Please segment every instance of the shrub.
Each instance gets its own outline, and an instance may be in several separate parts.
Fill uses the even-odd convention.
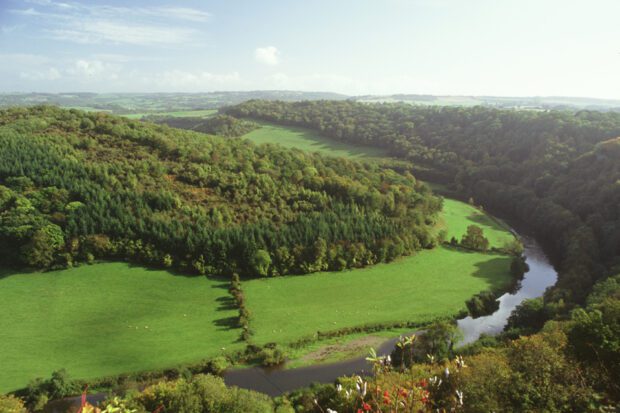
[[[0,412],[5,413],[27,413],[27,411],[22,400],[11,395],[0,395]]]

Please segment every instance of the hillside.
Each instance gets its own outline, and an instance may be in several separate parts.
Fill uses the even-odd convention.
[[[0,122],[0,241],[4,260],[16,264],[46,268],[70,266],[73,262],[112,257],[124,258],[156,266],[176,267],[184,271],[205,274],[277,275],[359,267],[393,259],[436,244],[430,230],[442,203],[410,174],[382,168],[374,164],[333,158],[276,147],[256,146],[244,140],[222,138],[173,129],[107,115],[47,107],[1,110]]]
[[[422,107],[400,104],[365,104],[350,102],[281,102],[251,101],[228,109],[227,113],[232,115],[309,128],[333,139],[354,144],[386,148],[392,156],[414,161],[420,178],[443,183],[511,219],[537,236],[560,265],[561,271],[558,285],[553,294],[555,300],[582,301],[591,285],[604,274],[603,268],[620,264],[620,216],[616,207],[620,202],[620,164],[608,155],[616,146],[610,139],[620,136],[620,114],[583,111],[575,113],[502,110],[479,107],[468,108]]]

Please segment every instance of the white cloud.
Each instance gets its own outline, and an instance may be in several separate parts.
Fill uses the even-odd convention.
[[[27,9],[18,9],[8,10],[12,13],[27,16],[42,16],[45,14],[38,11],[33,8],[29,8]]]
[[[264,87],[270,89],[279,89],[309,91],[328,91],[352,94],[355,94],[364,89],[364,83],[350,77],[334,74],[316,73],[308,75],[296,75],[290,76],[284,73],[279,72],[269,76],[265,80]]]
[[[18,29],[18,26],[14,25],[12,26],[0,26],[0,33],[5,34],[11,33]]]
[[[137,45],[176,44],[183,43],[190,40],[194,32],[190,29],[178,28],[159,27],[150,25],[141,25],[117,23],[113,21],[101,20],[96,20],[92,21],[77,21],[73,23],[71,28],[65,29],[54,29],[50,31],[52,37],[58,40],[64,40],[87,44],[95,44],[107,42],[116,43],[123,43]]]
[[[169,17],[178,19],[183,20],[197,22],[206,22],[211,18],[211,14],[206,12],[195,9],[189,8],[175,7],[177,8],[172,7],[170,8],[159,8],[154,10],[164,17]]]
[[[30,71],[20,72],[19,77],[26,80],[39,81],[44,80],[48,81],[60,79],[62,76],[59,70],[53,67],[48,69],[40,70],[34,70]]]
[[[194,39],[199,38],[198,33],[205,28],[197,24],[210,20],[211,14],[205,11],[193,8],[183,7],[130,7],[104,6],[72,2],[64,3],[46,0],[27,0],[38,7],[10,11],[14,13],[41,20],[45,27],[44,31],[53,39],[84,44],[100,44],[104,43],[142,45],[158,45],[189,44]]]
[[[238,72],[233,72],[220,74],[216,74],[206,71],[194,72],[190,72],[178,70],[172,70],[144,78],[143,81],[156,86],[161,90],[170,91],[189,91],[193,92],[211,90],[215,90],[223,88],[234,88],[240,86],[241,82],[241,78]]]
[[[268,46],[266,47],[260,47],[255,50],[255,59],[260,63],[273,66],[277,65],[279,62],[280,53],[278,49],[274,46]]]
[[[45,56],[35,54],[21,53],[0,53],[0,61],[2,61],[4,66],[26,66],[47,65],[50,63],[50,59]]]
[[[95,60],[79,59],[72,64],[65,72],[76,80],[89,82],[96,81],[112,81],[118,79],[118,75],[122,69],[121,65],[109,63],[99,60]]]

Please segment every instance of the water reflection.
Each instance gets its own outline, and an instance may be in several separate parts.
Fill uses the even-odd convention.
[[[547,287],[555,284],[558,275],[537,243],[532,238],[522,237],[524,244],[529,270],[525,275],[521,283],[520,288],[515,294],[507,293],[501,296],[498,300],[500,304],[498,310],[490,315],[477,318],[467,317],[458,321],[458,325],[463,333],[464,339],[461,344],[471,343],[480,337],[483,333],[491,335],[497,334],[502,331],[511,313],[523,300],[538,297],[542,295]]]

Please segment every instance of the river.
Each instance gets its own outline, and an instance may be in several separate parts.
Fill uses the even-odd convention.
[[[370,373],[371,367],[364,357],[360,357],[340,362],[292,369],[268,369],[257,367],[245,368],[228,371],[224,376],[226,384],[257,391],[273,396],[277,396],[290,391],[316,383],[331,383],[338,377],[346,375]],[[529,268],[515,293],[506,293],[498,299],[500,303],[498,310],[492,314],[474,319],[469,317],[458,320],[458,326],[462,330],[464,338],[462,344],[473,342],[483,333],[490,334],[496,334],[502,331],[510,314],[518,304],[527,299],[541,296],[547,287],[554,285],[557,279],[557,273],[537,242],[532,237],[522,236],[522,240],[525,248],[524,252]],[[45,411],[49,413],[57,413],[64,412],[69,407],[79,405],[80,397],[74,397],[52,402],[47,405]],[[376,350],[379,355],[387,355],[392,351],[398,338],[394,338],[385,342]],[[100,393],[89,395],[89,402],[95,403],[104,399],[106,394]]]
[[[557,273],[537,242],[531,237],[525,236],[520,238],[524,244],[524,255],[529,266],[529,270],[521,281],[518,290],[514,293],[506,293],[499,298],[499,309],[490,315],[477,318],[468,317],[458,320],[458,326],[461,330],[464,338],[461,344],[466,344],[474,341],[483,333],[493,335],[502,331],[510,314],[520,302],[526,299],[538,297],[542,295],[547,287],[554,285],[557,279]],[[306,386],[314,382],[325,383],[331,383],[339,376],[366,373],[372,368],[363,356],[355,359],[334,363],[291,369],[268,369],[257,367],[239,369],[227,372],[224,377],[227,384],[258,391],[274,396]],[[383,343],[376,353],[386,355],[392,351],[398,338],[394,338]]]

